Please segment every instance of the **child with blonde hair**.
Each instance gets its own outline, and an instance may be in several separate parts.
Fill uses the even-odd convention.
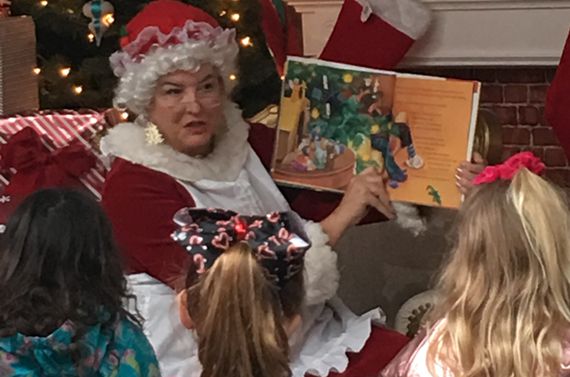
[[[570,250],[569,231],[570,219],[565,195],[556,187],[539,176],[545,165],[528,151],[514,156],[501,165],[488,167],[474,180],[476,187],[460,210],[455,245],[448,261],[441,274],[437,289],[439,299],[430,315],[428,330],[402,351],[380,375],[384,377],[419,377],[428,376],[495,377],[560,376],[570,372]]]

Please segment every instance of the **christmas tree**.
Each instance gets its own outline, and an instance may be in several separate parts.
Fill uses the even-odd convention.
[[[93,32],[89,28],[89,24],[92,20],[84,15],[84,6],[90,10],[91,4],[81,0],[17,0],[12,3],[12,15],[32,15],[36,26],[38,68],[41,108],[105,108],[111,106],[116,79],[109,66],[108,57],[119,48],[119,39],[124,26],[149,0],[111,0],[114,10],[110,13],[102,13],[101,24],[105,30],[99,42]],[[241,105],[246,116],[250,116],[261,110],[267,105],[278,101],[281,82],[276,72],[273,61],[265,43],[260,21],[261,16],[258,0],[184,0],[184,2],[201,8],[215,17],[223,28],[235,28],[241,48],[238,60],[239,71],[235,78],[237,82],[233,95],[234,100]]]

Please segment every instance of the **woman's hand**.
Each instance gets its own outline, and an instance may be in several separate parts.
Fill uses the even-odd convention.
[[[358,175],[353,177],[348,187],[345,192],[342,200],[334,212],[320,223],[323,229],[329,237],[329,245],[334,245],[346,230],[351,226],[355,225],[361,221],[367,213],[370,207],[373,207],[390,219],[395,218],[395,212],[390,202],[389,196],[386,189],[384,177],[381,170],[377,168],[370,167]]]
[[[473,186],[472,182],[475,177],[481,173],[486,166],[486,163],[480,154],[474,151],[472,162],[465,161],[457,168],[456,179],[456,183],[460,191],[465,195],[469,193]]]

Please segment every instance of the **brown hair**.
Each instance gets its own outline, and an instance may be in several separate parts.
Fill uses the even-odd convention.
[[[281,377],[290,376],[288,339],[282,323],[300,312],[303,296],[303,273],[298,273],[280,289],[273,285],[265,275],[264,270],[256,260],[247,244],[238,243],[223,253],[206,273],[198,275],[193,267],[190,268],[187,279],[188,304],[187,309],[193,320],[199,340],[199,358],[203,368],[202,377]]]
[[[432,316],[434,321],[444,319],[429,350],[428,366],[433,370],[437,359],[453,370],[455,376],[470,377],[521,377],[530,375],[547,376],[559,376],[563,331],[570,327],[570,218],[565,195],[556,187],[524,168],[510,181],[498,181],[480,186],[464,204],[460,212],[456,244],[448,262],[441,275],[438,290],[440,299]]]

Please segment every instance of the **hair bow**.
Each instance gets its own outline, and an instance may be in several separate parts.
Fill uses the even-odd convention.
[[[201,209],[185,208],[178,211],[173,219],[180,227],[172,234],[172,238],[185,248],[192,256],[198,273],[203,273],[209,269],[220,255],[232,245],[238,242],[245,242],[250,246],[255,257],[276,285],[281,287],[293,276],[301,271],[306,250],[310,247],[299,218],[293,212],[271,213],[264,216],[243,216],[231,211],[216,209]]]
[[[530,152],[527,151],[515,154],[503,163],[498,165],[486,167],[472,182],[476,185],[494,182],[498,180],[512,180],[516,173],[523,168],[525,168],[538,175],[541,174],[545,167],[545,164],[540,159]]]

